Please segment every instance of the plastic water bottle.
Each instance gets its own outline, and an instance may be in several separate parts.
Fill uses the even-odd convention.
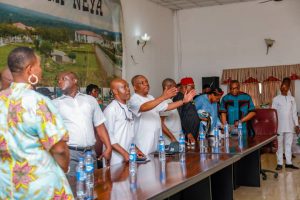
[[[135,145],[132,143],[130,147],[129,156],[129,170],[131,174],[137,173],[136,172],[136,167],[137,169],[136,162],[136,157],[137,157]]]
[[[92,152],[87,150],[85,160],[85,164],[86,182],[86,199],[89,200],[93,200],[94,194],[93,196],[94,188],[94,161],[92,156]]]
[[[238,134],[241,138],[242,134],[242,125],[241,121],[239,121],[238,126]]]
[[[186,158],[186,156],[185,152],[180,152],[179,154],[179,158],[180,162],[185,162]]]
[[[225,138],[225,149],[226,153],[230,153],[230,142],[229,138]]]
[[[185,178],[187,174],[186,163],[187,162],[180,162],[180,165],[183,178],[184,176]]]
[[[165,142],[163,137],[162,134],[159,138],[159,160],[164,161],[166,159],[165,150]]]
[[[77,164],[76,171],[76,191],[77,199],[80,200],[84,200],[85,198],[85,179],[86,179],[84,167],[84,158],[80,157],[79,159],[79,163]]]
[[[163,184],[167,183],[166,182],[166,164],[165,160],[161,160],[160,163],[160,182]]]
[[[130,180],[130,191],[132,192],[136,192],[137,188],[137,174],[135,173],[130,173],[130,178],[129,176]]]
[[[199,136],[199,138],[200,148],[204,148],[205,144],[204,146],[205,136],[205,135],[203,131],[200,131]]]
[[[215,143],[218,144],[219,142],[219,131],[217,127],[214,128],[214,133]]]
[[[229,136],[229,129],[227,121],[224,126],[224,130],[225,138],[228,138]]]
[[[185,137],[183,133],[180,134],[179,143],[179,152],[185,152]]]

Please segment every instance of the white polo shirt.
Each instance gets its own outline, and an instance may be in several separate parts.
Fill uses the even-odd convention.
[[[165,120],[165,124],[166,126],[174,136],[177,140],[178,142],[181,131],[182,130],[180,117],[177,109],[172,109],[174,110],[160,112],[160,116],[162,116],[166,117]],[[166,135],[165,140],[166,144],[170,144],[170,140]],[[174,102],[170,99],[165,100],[165,102],[169,104]]]
[[[148,94],[146,98],[138,94],[134,93],[131,97],[129,101],[129,109],[133,112],[134,116],[134,126],[135,140],[136,144],[145,155],[147,155],[157,150],[157,146],[159,137],[162,131],[161,126],[161,122],[159,112],[167,110],[168,105],[165,101],[161,103],[151,110],[144,112],[139,112],[141,105],[149,101],[154,100],[154,97]]]
[[[78,147],[86,147],[95,145],[96,140],[95,137],[94,128],[100,125],[105,122],[105,118],[95,98],[89,95],[78,92],[74,98],[70,96],[64,95],[58,98],[53,100],[54,105],[56,106],[62,117],[69,133],[69,138],[68,145]]]
[[[107,128],[110,139],[112,145],[117,144],[118,144],[122,147],[128,152],[131,144],[133,142],[134,136],[134,127],[133,116],[132,112],[128,109],[127,105],[121,103],[116,100],[114,100],[105,108],[104,113],[106,119],[105,124],[106,128]],[[122,155],[117,152],[113,150],[110,162],[111,165],[115,164],[120,163],[124,160]]]

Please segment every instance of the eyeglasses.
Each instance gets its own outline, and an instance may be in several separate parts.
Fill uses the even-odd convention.
[[[125,120],[129,122],[132,122],[133,121],[132,112],[132,110],[131,112],[128,108],[128,110],[131,114],[131,118],[127,116],[127,114],[125,110],[120,104],[117,100],[117,102],[118,104],[123,111],[123,112],[125,115]]]

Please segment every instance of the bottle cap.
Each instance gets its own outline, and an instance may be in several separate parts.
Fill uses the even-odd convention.
[[[92,151],[86,151],[86,155],[92,155]]]

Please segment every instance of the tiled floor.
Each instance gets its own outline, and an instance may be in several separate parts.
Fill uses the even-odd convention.
[[[300,200],[300,170],[295,170],[289,169],[287,170],[283,169],[279,174],[278,178],[276,180],[273,176],[273,174],[268,173],[268,176],[267,180],[261,180],[261,188],[249,187],[239,187],[234,193],[234,200]],[[276,154],[264,154],[261,158],[262,164],[262,168],[267,169],[275,170],[276,164]],[[298,154],[294,160],[293,158],[293,162],[296,166],[300,166],[300,155]]]

